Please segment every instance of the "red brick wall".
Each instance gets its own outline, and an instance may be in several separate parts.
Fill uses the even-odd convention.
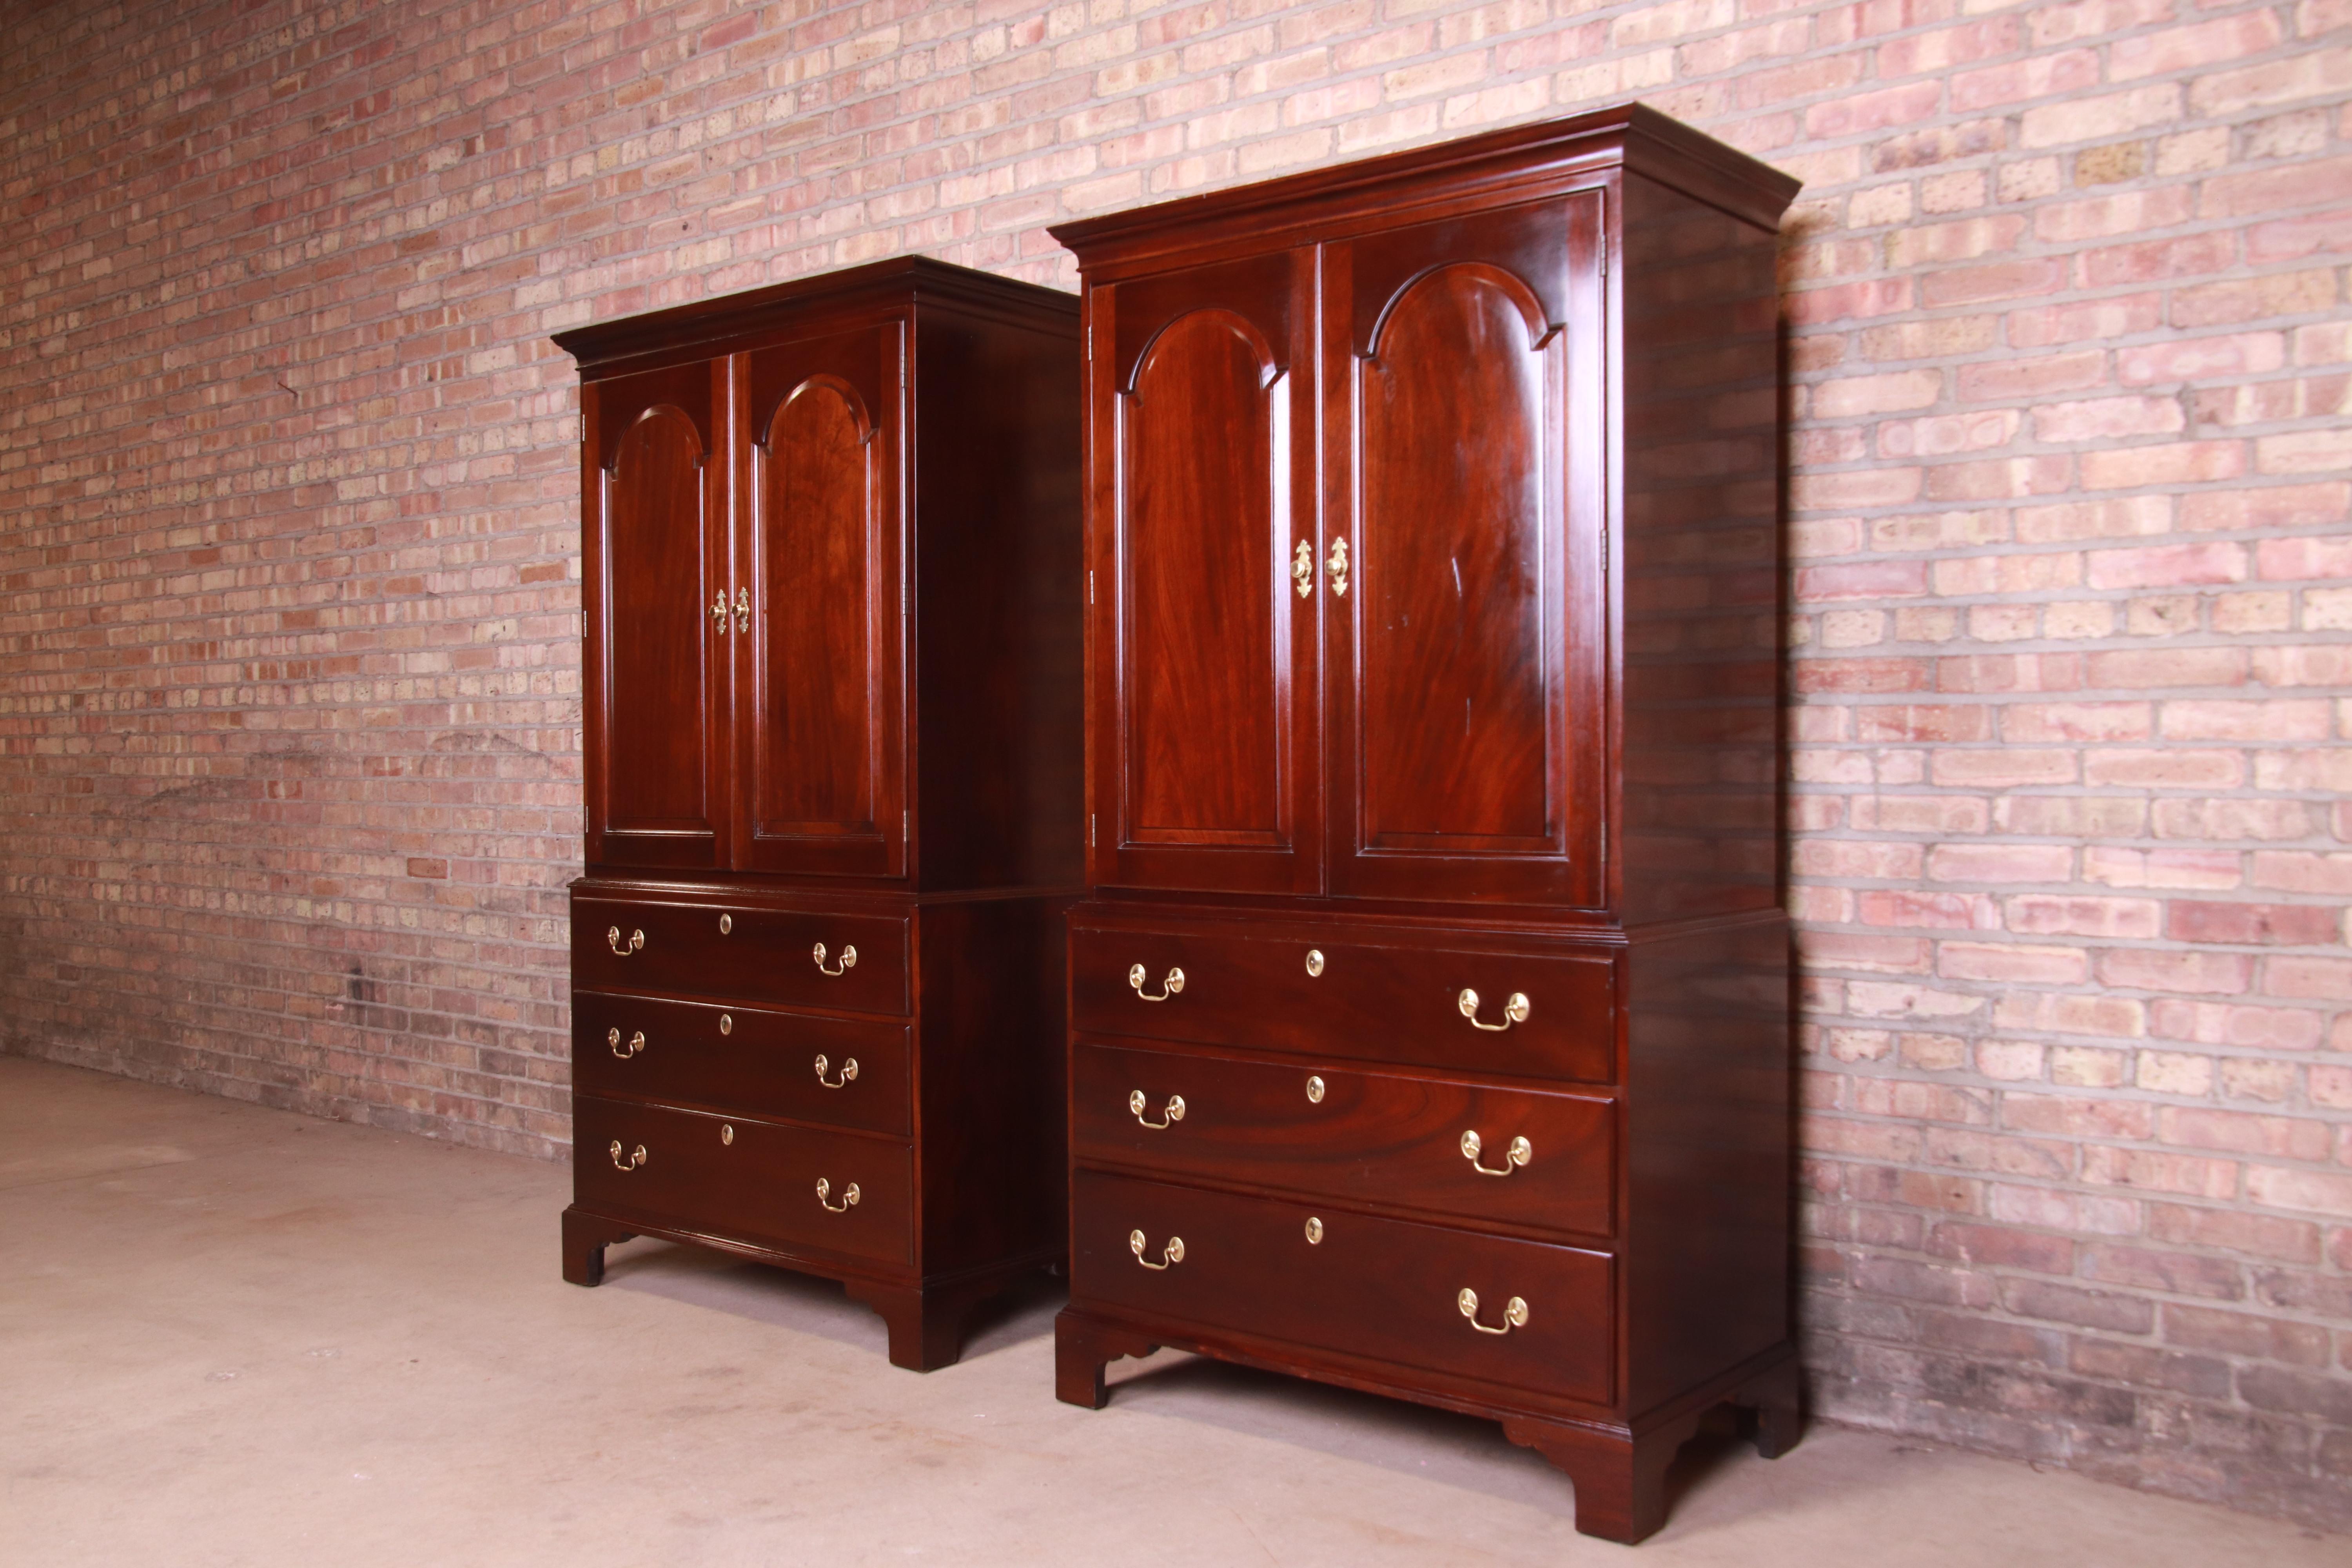
[[[566,1137],[562,898],[579,832],[573,380],[551,329],[908,249],[1067,285],[1045,222],[1637,94],[1805,178],[1785,249],[1792,408],[1793,891],[1806,963],[1806,1313],[1816,1407],[1842,1418],[2069,1464],[2148,1487],[2352,1527],[2352,979],[2347,678],[2352,671],[2352,3],[1925,0],[1093,5],[806,5],[56,0],[12,6],[0,44],[0,1005],[9,1049],[509,1149],[555,1153]]]

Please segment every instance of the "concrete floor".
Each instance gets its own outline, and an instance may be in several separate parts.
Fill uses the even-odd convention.
[[[606,1287],[587,1291],[559,1281],[556,1220],[569,1186],[563,1169],[5,1058],[0,1062],[0,1563],[33,1564],[845,1564],[926,1562],[968,1564],[1586,1564],[1636,1560],[1572,1531],[1569,1484],[1491,1425],[1173,1355],[1115,1364],[1112,1405],[1091,1414],[1053,1401],[1048,1282],[982,1330],[959,1365],[925,1377],[887,1365],[880,1322],[830,1284],[642,1240],[614,1250]],[[1636,1551],[1645,1565],[2133,1564],[2345,1565],[2352,1542],[2022,1466],[1819,1425],[1777,1465],[1729,1441],[1686,1450],[1669,1526]]]

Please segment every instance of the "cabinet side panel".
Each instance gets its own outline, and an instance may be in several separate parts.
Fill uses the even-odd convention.
[[[1780,473],[1775,236],[1629,173],[1622,184],[1622,910],[1628,923],[1774,907],[1779,890]]]
[[[1790,1047],[1789,938],[1786,919],[1769,913],[1667,938],[1633,942],[1628,958],[1627,1177],[1628,1413],[1635,1416],[1789,1339],[1793,1065]]]
[[[930,1277],[1019,1259],[1058,1260],[1063,1253],[1066,1209],[1065,1060],[1061,1024],[1065,971],[1062,928],[1066,899],[1020,898],[926,905],[919,914],[918,1140],[921,1167],[921,1268]]]
[[[921,306],[916,335],[915,520],[919,875],[923,888],[1076,887],[1083,877],[1083,565],[1080,513],[1080,355],[1074,300],[1066,326],[1055,331],[962,315],[942,306]]]

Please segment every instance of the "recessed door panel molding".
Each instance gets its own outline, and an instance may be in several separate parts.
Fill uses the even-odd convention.
[[[1599,521],[1604,493],[1596,381],[1601,341],[1598,268],[1602,196],[1597,191],[1348,240],[1325,250],[1328,374],[1327,505],[1349,550],[1349,593],[1333,595],[1327,665],[1335,891],[1424,896],[1477,866],[1496,896],[1588,902],[1597,897],[1601,801],[1597,748],[1571,746],[1571,735],[1601,733]]]
[[[1263,889],[1312,887],[1318,874],[1311,784],[1317,771],[1313,671],[1317,606],[1295,576],[1316,560],[1311,439],[1301,427],[1312,405],[1300,381],[1310,358],[1296,342],[1305,320],[1293,302],[1305,278],[1304,258],[1280,254],[1120,286],[1108,309],[1117,364],[1097,428],[1108,434],[1100,486],[1112,498],[1107,553],[1111,605],[1097,584],[1098,637],[1108,631],[1120,652],[1108,710],[1097,715],[1116,738],[1097,783],[1097,849],[1136,878],[1162,886]]]
[[[751,438],[746,447],[748,506],[738,556],[748,595],[737,620],[749,700],[740,711],[741,752],[747,768],[736,859],[746,869],[889,877],[905,873],[902,667],[905,594],[901,575],[898,394],[902,328],[895,322],[739,355]]]
[[[589,811],[593,857],[614,864],[686,868],[716,867],[724,854],[725,814],[719,804],[724,752],[725,673],[714,655],[715,624],[708,607],[722,589],[709,549],[723,505],[723,457],[715,437],[709,367],[695,365],[610,380],[592,388],[590,406],[596,458],[583,500],[600,545],[589,613],[633,630],[625,644],[604,638],[591,673],[590,722],[594,731]]]

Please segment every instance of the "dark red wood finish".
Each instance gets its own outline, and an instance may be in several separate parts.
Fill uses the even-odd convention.
[[[562,335],[583,366],[589,598],[589,875],[573,886],[577,1194],[564,1219],[565,1278],[595,1284],[606,1245],[642,1233],[836,1277],[887,1320],[893,1362],[927,1370],[956,1358],[965,1315],[979,1299],[1063,1253],[1066,1218],[1059,922],[1084,857],[1077,302],[1050,291],[909,258]]]
[[[1787,1307],[1790,1191],[1787,927],[1777,908],[1779,468],[1774,232],[1795,183],[1643,107],[1627,106],[1057,228],[1079,258],[1089,325],[1090,898],[1070,918],[1073,1301],[1056,1324],[1060,1397],[1099,1406],[1106,1362],[1163,1344],[1492,1416],[1572,1477],[1581,1531],[1633,1542],[1663,1523],[1665,1465],[1715,1404],[1752,1406],[1768,1457],[1795,1440],[1798,1396]]]

